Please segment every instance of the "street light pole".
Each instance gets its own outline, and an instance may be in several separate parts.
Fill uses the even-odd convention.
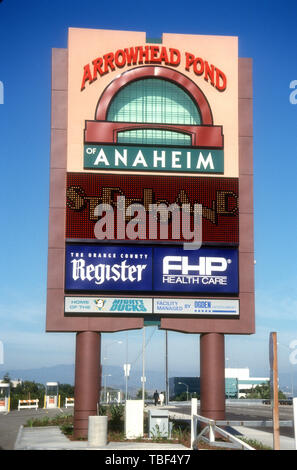
[[[186,389],[187,399],[188,402],[189,400],[189,394],[188,389],[189,391],[189,386],[187,384],[180,382],[177,383],[180,384],[185,385]]]
[[[118,341],[116,340],[106,344],[104,350],[105,348],[105,353],[107,354],[103,357],[103,361],[108,359],[108,348],[114,344],[121,344],[124,342],[120,341]]]
[[[130,372],[131,364],[127,363],[125,363],[124,366],[124,371],[126,383],[126,388],[125,399],[127,402],[128,396],[128,380]]]
[[[128,369],[125,374],[126,384],[125,397],[126,402],[128,398],[128,382],[129,374]],[[128,367],[128,330],[126,333],[126,362],[127,366],[125,367]]]
[[[104,361],[108,359],[108,348],[114,344],[121,344],[124,342],[116,340],[114,341],[113,341],[104,345],[104,350],[106,354],[101,360],[101,379],[102,377],[103,369],[103,365]],[[105,402],[107,397],[106,392],[106,378],[107,376],[111,376],[111,374],[105,374],[104,376],[103,374],[104,382],[104,392]],[[101,384],[100,386],[102,386],[102,381]]]
[[[106,377],[108,377],[112,375],[110,374],[105,374],[104,377],[104,392],[105,402],[107,402],[107,394],[106,381]]]

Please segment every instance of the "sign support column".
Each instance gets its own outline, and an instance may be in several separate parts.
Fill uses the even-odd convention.
[[[78,332],[76,336],[76,351],[75,374],[74,431],[74,438],[88,438],[88,418],[97,414],[97,407],[99,402],[100,390],[100,352],[101,334],[97,332],[86,331],[84,332]]]
[[[216,333],[206,333],[201,335],[200,340],[200,377],[201,381],[200,390],[200,414],[208,418],[215,419],[225,419],[225,358],[224,335]]]

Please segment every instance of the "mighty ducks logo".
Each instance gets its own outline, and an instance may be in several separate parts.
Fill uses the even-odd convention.
[[[95,299],[94,301],[95,305],[99,312],[100,311],[103,309],[105,302],[105,300],[103,299]]]

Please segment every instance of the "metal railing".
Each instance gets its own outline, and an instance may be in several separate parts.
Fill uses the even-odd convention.
[[[72,397],[68,398],[67,396],[65,399],[65,408],[74,407],[74,398]]]
[[[197,449],[199,439],[202,439],[210,444],[216,445],[216,434],[219,434],[233,444],[234,447],[244,450],[256,450],[248,444],[233,435],[225,430],[217,426],[216,421],[211,419],[206,418],[199,415],[193,414],[191,422],[191,449]],[[197,426],[199,422],[204,423],[205,425],[201,432],[197,435]],[[208,433],[209,437],[207,439],[204,435]],[[221,447],[222,443],[219,444]]]
[[[20,411],[22,409],[38,409],[39,400],[37,399],[29,399],[25,400],[18,400],[18,411]]]
[[[229,441],[237,448],[245,450],[255,450],[255,449],[240,439],[218,426],[235,426],[258,427],[273,427],[273,420],[250,420],[246,421],[238,420],[215,420],[204,417],[197,414],[197,400],[192,398],[191,407],[191,445],[192,449],[196,449],[200,438],[210,444],[217,445],[222,445],[222,443],[216,441],[216,435],[220,435]],[[294,410],[294,421],[288,420],[279,421],[279,426],[294,427],[294,431],[297,424],[297,398],[293,398]],[[198,424],[199,422],[205,425],[198,435],[197,431]],[[297,441],[295,436],[295,449],[297,449]],[[208,438],[204,435],[208,433]]]

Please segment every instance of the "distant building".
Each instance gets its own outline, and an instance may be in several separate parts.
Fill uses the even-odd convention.
[[[225,394],[226,398],[238,398],[238,379],[235,377],[225,377]]]
[[[269,382],[269,377],[250,377],[250,373],[249,368],[225,368],[225,382],[228,387],[226,386],[226,396],[232,397],[230,396],[234,393],[235,381],[237,384],[237,398],[246,397],[246,391],[250,390],[256,386],[265,384]],[[228,395],[227,391],[229,391],[231,395]]]
[[[21,385],[23,381],[21,379],[17,379],[13,380],[11,378],[10,383],[12,388],[16,388],[18,386],[16,385]],[[2,383],[6,383],[5,382],[4,380],[0,380],[0,384]]]
[[[176,396],[180,395],[185,392],[191,394],[196,393],[198,396],[200,393],[200,377],[171,377],[173,378],[169,378],[169,397],[170,399]]]
[[[250,373],[249,368],[225,368],[225,392],[226,398],[240,398],[246,396],[246,391],[251,389],[258,385],[262,385],[269,382],[269,377],[250,377]],[[200,397],[200,377],[171,377],[169,380],[169,398],[171,399],[185,392],[188,392],[189,396],[195,392]]]

